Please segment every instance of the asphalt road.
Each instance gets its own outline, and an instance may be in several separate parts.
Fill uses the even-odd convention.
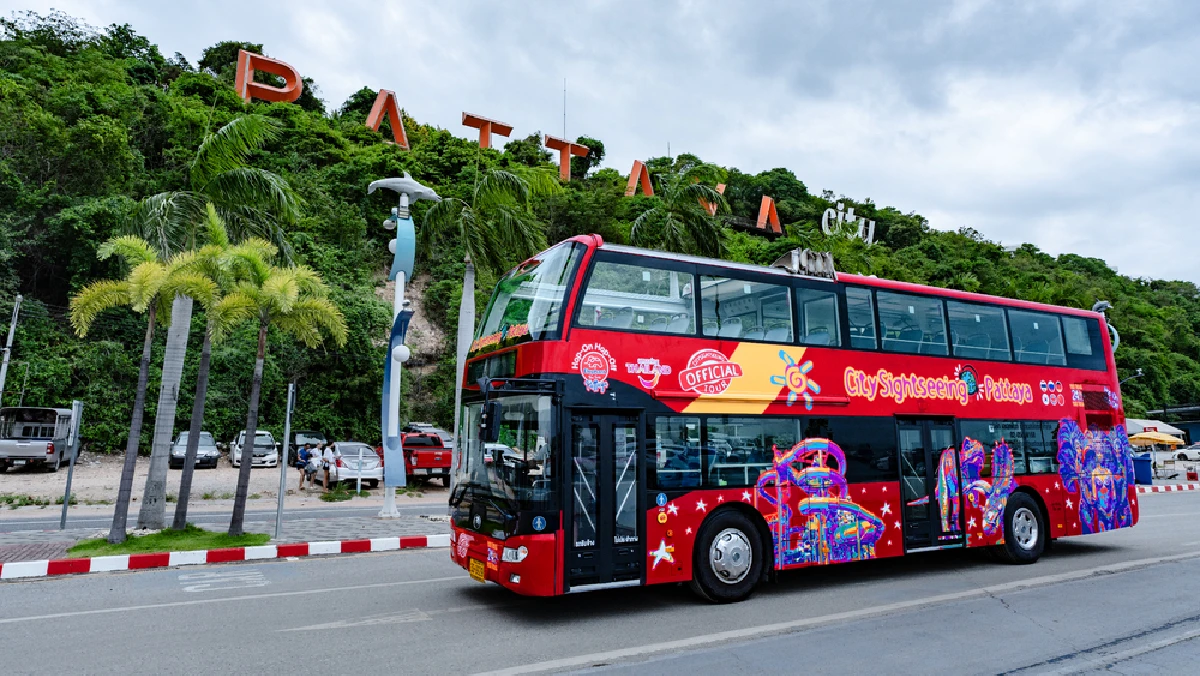
[[[683,587],[615,590],[546,600],[520,598],[496,586],[476,584],[450,562],[444,549],[0,583],[0,632],[5,673],[110,673],[287,672],[512,673],[589,670],[628,673],[968,673],[1200,673],[1200,494],[1142,495],[1143,521],[1134,529],[1063,540],[1035,566],[1006,566],[973,552],[940,553],[793,572],[738,605],[716,606],[699,602]]]
[[[378,505],[367,507],[353,507],[339,505],[326,508],[305,508],[285,509],[285,519],[298,518],[333,518],[355,516],[376,516],[381,509]],[[8,518],[0,518],[0,533],[26,530],[59,529],[61,505],[47,510],[48,516]],[[188,511],[188,522],[200,526],[228,526],[232,508],[220,510]],[[91,514],[84,516],[75,516],[68,514],[67,528],[106,528],[111,525],[113,516],[110,512],[106,514]],[[443,502],[431,504],[420,504],[400,505],[396,508],[403,514],[420,515],[446,514],[447,508]],[[274,520],[276,513],[275,509],[265,510],[247,510],[246,517],[247,521]],[[131,509],[131,523],[136,522],[136,509]],[[169,508],[166,516],[169,523],[173,513]]]

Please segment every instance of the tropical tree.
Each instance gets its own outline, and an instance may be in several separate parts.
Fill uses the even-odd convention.
[[[441,251],[449,239],[459,242],[466,253],[456,341],[456,379],[454,413],[454,433],[456,439],[459,432],[463,367],[474,330],[474,294],[476,261],[495,274],[503,273],[511,259],[522,260],[545,248],[545,229],[533,216],[530,201],[531,197],[551,195],[561,191],[557,178],[543,166],[529,167],[517,164],[512,172],[495,169],[480,172],[477,154],[475,180],[469,202],[458,198],[443,199],[426,213],[423,225],[418,231],[419,248],[427,252]]]
[[[688,253],[714,257],[720,257],[724,248],[721,222],[716,216],[728,213],[729,208],[725,198],[710,185],[721,180],[721,170],[716,166],[704,163],[691,156],[683,155],[672,165],[656,172],[656,193],[647,209],[635,218],[631,226],[631,240],[635,245],[680,253]],[[710,206],[715,207],[710,213]]]
[[[189,296],[197,301],[205,311],[206,321],[193,405],[179,490],[172,527],[179,531],[186,527],[190,493],[199,442],[202,430],[209,377],[212,345],[221,342],[232,328],[253,316],[253,308],[245,296],[225,297],[225,293],[235,285],[233,261],[243,254],[255,254],[269,258],[275,254],[275,247],[266,241],[252,238],[234,248],[230,246],[227,232],[215,208],[210,204],[208,210],[207,244],[197,251],[181,254],[176,261],[177,270],[164,286],[164,292]]]
[[[235,502],[228,534],[235,536],[242,534],[246,500],[252,464],[251,452],[257,430],[258,410],[269,329],[273,326],[312,349],[319,346],[327,335],[339,346],[345,344],[348,330],[342,313],[328,297],[328,288],[316,272],[306,266],[280,267],[271,264],[271,256],[244,247],[232,256],[235,272],[242,280],[225,298],[223,302],[246,307],[259,323],[257,351],[245,429],[245,444],[235,494]]]
[[[165,318],[171,295],[163,293],[163,287],[171,273],[171,267],[160,259],[158,251],[143,239],[133,236],[124,236],[111,239],[99,247],[98,256],[102,261],[115,255],[122,259],[131,270],[123,280],[105,280],[92,283],[70,299],[71,323],[79,336],[84,338],[97,317],[107,310],[117,307],[130,307],[134,312],[147,314],[147,322],[139,371],[138,382],[113,520],[108,539],[110,543],[119,543],[125,540],[127,516],[142,424],[150,361],[156,321]]]
[[[209,211],[213,210],[232,229],[235,241],[261,233],[283,244],[283,235],[278,223],[293,222],[299,214],[298,199],[285,179],[269,171],[249,166],[250,155],[279,137],[282,129],[277,121],[260,115],[245,115],[236,118],[216,131],[206,135],[189,164],[189,190],[161,192],[144,199],[136,213],[136,225],[142,237],[156,246],[163,258],[185,251],[196,251],[210,225]],[[192,297],[182,291],[174,298],[164,360],[149,471],[138,519],[140,527],[158,529],[164,525],[169,447],[173,436],[177,397],[180,387],[192,310]]]

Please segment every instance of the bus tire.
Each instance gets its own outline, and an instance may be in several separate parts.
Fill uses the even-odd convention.
[[[728,603],[740,601],[748,597],[762,576],[764,557],[760,536],[757,528],[746,516],[733,509],[723,509],[706,519],[699,531],[693,557],[693,572],[692,589],[703,598],[714,603]]]
[[[994,549],[1003,561],[1013,564],[1030,564],[1036,562],[1045,549],[1047,533],[1045,519],[1037,502],[1030,496],[1022,492],[1016,492],[1009,496],[1004,513],[1004,543]]]

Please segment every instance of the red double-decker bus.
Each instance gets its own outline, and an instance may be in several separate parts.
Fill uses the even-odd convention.
[[[799,251],[768,268],[605,244],[599,236],[582,236],[560,243],[501,278],[483,316],[466,368],[456,485],[451,494],[452,559],[479,581],[493,581],[522,594],[545,596],[611,587],[686,582],[710,601],[738,601],[775,571],[950,548],[989,547],[1013,563],[1033,563],[1051,539],[1132,526],[1137,520],[1137,501],[1109,330],[1104,314],[847,274],[804,275]]]

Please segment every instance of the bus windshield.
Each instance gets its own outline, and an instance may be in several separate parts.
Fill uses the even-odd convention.
[[[500,499],[517,508],[547,509],[554,507],[556,490],[555,461],[558,445],[553,432],[553,406],[551,397],[542,395],[501,396],[501,421],[498,441],[484,444],[480,439],[480,423],[482,403],[467,404],[463,408],[461,440],[460,446],[463,450],[456,476],[458,491],[472,490],[475,494]]]
[[[561,314],[571,273],[584,248],[579,244],[567,242],[550,249],[504,276],[497,284],[471,347],[472,352],[495,346],[504,346],[527,340],[539,340],[557,332],[561,324]]]

